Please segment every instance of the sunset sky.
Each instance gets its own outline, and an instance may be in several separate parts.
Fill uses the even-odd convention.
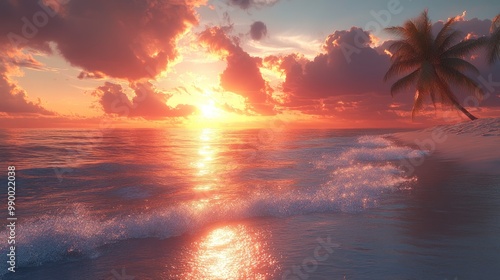
[[[405,20],[416,17],[426,8],[437,29],[450,17],[461,17],[455,27],[470,37],[488,35],[492,18],[500,12],[498,1],[439,1],[383,0],[379,1],[301,0],[135,0],[45,0],[41,6],[38,0],[9,0],[0,2],[0,127],[79,127],[98,128],[108,125],[130,127],[258,127],[276,119],[299,127],[415,127],[465,119],[455,112],[445,114],[430,107],[412,122],[411,116],[412,90],[392,98],[389,92],[390,83],[382,81],[390,63],[387,47],[392,38],[382,28],[402,24]],[[500,63],[490,66],[480,52],[469,58],[482,74],[476,78],[488,94],[477,108],[473,101],[463,105],[479,117],[500,117]],[[467,100],[457,90],[458,100]]]

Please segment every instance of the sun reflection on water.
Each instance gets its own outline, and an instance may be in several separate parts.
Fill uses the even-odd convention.
[[[200,242],[196,243],[196,250],[193,257],[192,268],[188,278],[191,279],[269,279],[273,273],[276,263],[275,258],[266,250],[268,249],[263,237],[251,232],[242,224],[237,226],[225,226],[214,229],[202,238]]]
[[[264,234],[256,231],[244,225],[231,226],[227,225],[213,229],[205,235],[201,236],[198,242],[194,242],[192,250],[187,251],[187,256],[189,260],[189,268],[181,279],[271,279],[276,269],[277,260],[271,255]],[[223,140],[219,130],[209,129],[202,129],[199,135],[199,139],[191,159],[193,182],[192,190],[196,194],[190,205],[192,211],[199,215],[200,219],[210,219],[217,216],[217,209],[224,209],[224,205],[228,200],[223,188],[232,187],[224,184],[224,178],[227,166],[234,164],[233,162],[222,162],[222,155],[226,150],[225,146],[220,144]]]
[[[210,128],[205,128],[201,130],[201,133],[200,138],[201,142],[207,142],[211,140],[212,140],[213,136],[214,136],[215,130]]]
[[[195,175],[197,182],[193,187],[193,191],[205,199],[208,197],[208,192],[212,191],[217,187],[218,177],[216,173],[214,159],[219,151],[210,144],[215,141],[218,136],[216,130],[208,128],[205,129],[202,129],[199,138],[199,147],[197,151],[197,156],[196,160],[193,164],[196,170]]]

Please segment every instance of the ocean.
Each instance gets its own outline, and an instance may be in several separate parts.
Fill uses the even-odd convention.
[[[500,175],[466,169],[457,158],[443,157],[414,145],[405,145],[391,135],[401,130],[379,129],[325,130],[289,129],[283,126],[265,129],[236,130],[224,129],[114,129],[110,130],[54,129],[24,129],[0,130],[0,161],[4,170],[1,182],[2,219],[7,226],[15,216],[15,272],[9,271],[11,228],[5,227],[0,231],[1,279],[334,279],[500,279]],[[8,183],[15,180],[15,200],[8,196]],[[8,216],[8,201],[15,201],[15,214]],[[9,166],[14,166],[15,178],[8,177]]]

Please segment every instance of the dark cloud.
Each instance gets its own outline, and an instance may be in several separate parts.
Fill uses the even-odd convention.
[[[381,54],[369,46],[371,42],[368,32],[354,27],[348,31],[336,31],[327,37],[323,47],[324,53],[318,55],[310,62],[296,56],[288,56],[283,58],[281,66],[287,75],[282,89],[292,97],[306,97],[310,99],[318,99],[349,94],[380,93],[389,89],[383,82],[384,71],[389,68],[389,56]]]
[[[280,0],[227,0],[230,5],[236,6],[242,9],[248,9],[253,7],[258,8],[260,8],[266,6],[271,6],[277,3]]]
[[[93,95],[98,97],[98,101],[105,113],[110,114],[133,118],[140,117],[147,119],[161,119],[169,117],[185,117],[190,115],[196,111],[195,107],[190,105],[180,104],[174,108],[167,105],[167,101],[172,95],[161,92],[155,89],[151,83],[132,83],[131,87],[135,94],[131,101],[125,93],[121,85],[105,82],[105,84],[97,88]]]
[[[261,58],[252,57],[240,47],[237,38],[230,38],[221,27],[210,27],[199,34],[199,41],[208,48],[210,52],[220,55],[226,60],[227,66],[221,75],[221,85],[225,90],[230,91],[245,97],[252,110],[257,113],[266,115],[275,114],[274,106],[274,102],[271,96],[272,90],[263,78],[259,68],[262,62]]]
[[[250,28],[250,34],[252,39],[258,41],[260,40],[267,35],[267,26],[261,21],[257,21],[253,23]]]
[[[46,52],[51,52],[48,42],[53,42],[63,57],[74,66],[80,67],[90,73],[101,73],[107,76],[132,80],[156,76],[168,66],[169,62],[177,57],[176,41],[191,25],[198,24],[194,7],[205,2],[204,0],[177,0],[173,1],[153,0],[132,0],[128,1],[114,0],[73,0],[69,1],[57,0],[34,1],[0,1],[0,45],[33,48]]]
[[[78,74],[78,79],[100,79],[105,78],[105,75],[101,73],[97,72],[93,72],[81,71],[79,75]]]

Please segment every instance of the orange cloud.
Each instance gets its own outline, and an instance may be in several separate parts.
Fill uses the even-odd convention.
[[[192,114],[196,111],[195,107],[190,105],[180,104],[173,108],[167,105],[167,101],[172,95],[158,91],[151,83],[134,83],[130,85],[134,91],[135,95],[131,101],[125,93],[121,85],[106,82],[103,86],[98,87],[92,94],[98,98],[98,101],[104,112],[108,114],[131,118],[158,119],[173,117],[186,117]]]
[[[263,115],[272,115],[276,113],[274,106],[275,102],[272,97],[272,89],[263,78],[259,68],[262,64],[261,58],[252,57],[240,47],[238,39],[229,37],[223,27],[210,27],[199,34],[199,42],[207,47],[209,51],[213,53],[222,54],[222,58],[226,60],[227,66],[221,75],[221,85],[223,89],[233,92],[246,98],[251,110]]]
[[[42,107],[40,99],[36,103],[29,100],[26,92],[15,83],[10,77],[16,74],[20,73],[20,66],[37,69],[43,68],[43,66],[31,57],[33,56],[24,54],[18,51],[8,51],[0,49],[0,112],[11,114],[34,114],[51,115],[55,114]]]

